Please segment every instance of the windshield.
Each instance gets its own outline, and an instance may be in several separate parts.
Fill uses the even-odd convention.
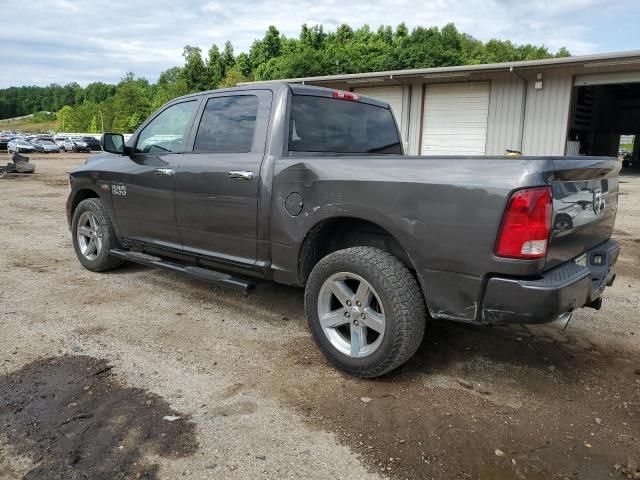
[[[357,101],[349,101],[325,97],[298,95],[293,95],[291,103],[289,151],[339,153],[402,154],[400,137],[390,109]]]

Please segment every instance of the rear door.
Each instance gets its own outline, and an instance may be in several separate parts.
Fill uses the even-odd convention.
[[[111,192],[118,226],[122,236],[130,240],[180,250],[182,245],[176,222],[175,199],[175,191],[176,177],[198,103],[197,98],[169,105],[156,115],[138,134],[134,150],[124,168],[112,174]]]
[[[186,252],[243,264],[256,263],[257,252],[259,171],[264,156],[269,114],[271,110],[272,93],[268,90],[244,90],[209,95],[204,99],[195,124],[196,131],[192,151],[185,154],[176,178],[176,214],[179,232]]]
[[[554,161],[555,169],[551,183],[553,191],[553,209],[552,230],[545,268],[551,268],[563,262],[574,258],[609,239],[612,235],[618,204],[618,174],[621,166],[617,158],[585,157],[583,158],[559,158]]]

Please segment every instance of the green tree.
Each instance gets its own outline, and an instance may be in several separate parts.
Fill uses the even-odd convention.
[[[208,85],[208,74],[202,56],[201,48],[188,45],[184,47],[183,56],[185,59],[185,64],[181,71],[181,75],[186,84],[189,91],[192,92],[196,92],[206,90]]]
[[[70,120],[73,113],[73,109],[70,105],[66,105],[60,109],[57,113],[56,117],[57,121],[57,131],[64,132],[69,131],[68,128],[70,125]]]
[[[153,95],[151,104],[153,109],[157,109],[165,103],[175,98],[188,94],[189,90],[185,81],[182,77],[182,69],[179,67],[173,67],[167,70],[166,70],[161,73]]]
[[[148,82],[143,79],[135,79],[132,73],[128,73],[118,85],[116,92],[112,100],[111,110],[113,114],[112,127],[115,131],[128,133],[132,131],[131,125],[132,123],[131,119],[134,114],[138,114],[140,117],[145,118],[151,113],[151,101],[148,95],[151,93]]]
[[[221,55],[219,49],[214,43],[208,51],[208,56],[206,65],[208,77],[209,84],[210,88],[216,88],[219,84],[223,76],[223,70],[221,62]]]
[[[138,112],[134,112],[127,120],[128,131],[132,132],[136,130],[144,121],[145,118]]]
[[[236,86],[239,83],[248,81],[249,79],[243,75],[241,71],[234,67],[228,70],[225,76],[221,81],[218,88],[227,88]]]
[[[89,126],[88,132],[91,133],[98,133],[99,131],[98,126],[97,117],[94,115]]]
[[[569,51],[562,47],[555,53],[544,46],[529,44],[517,45],[508,40],[494,39],[484,42],[457,30],[454,24],[449,24],[440,29],[436,27],[417,27],[411,31],[402,23],[394,28],[384,25],[372,30],[367,24],[355,30],[346,24],[341,25],[333,32],[326,32],[322,25],[302,25],[298,36],[288,38],[282,35],[275,26],[269,26],[263,37],[254,41],[248,52],[235,55],[232,44],[227,41],[221,51],[215,44],[210,47],[204,62],[200,48],[187,45],[183,51],[184,65],[170,68],[161,73],[156,85],[128,73],[116,86],[100,82],[91,83],[84,88],[74,82],[65,85],[53,84],[44,87],[26,86],[0,89],[0,118],[7,118],[40,112],[57,112],[58,129],[85,131],[97,128],[98,112],[102,112],[105,129],[126,132],[133,130],[155,109],[171,99],[190,93],[223,86],[230,86],[246,80],[265,80],[334,74],[500,62],[569,56]]]

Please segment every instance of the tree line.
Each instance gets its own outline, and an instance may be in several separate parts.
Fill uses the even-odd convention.
[[[303,25],[297,38],[289,38],[280,33],[276,27],[270,26],[263,37],[254,41],[247,53],[235,54],[231,42],[227,41],[221,50],[215,43],[204,55],[201,48],[188,45],[183,49],[184,64],[164,70],[155,84],[128,72],[117,85],[98,82],[92,83],[83,88],[78,84],[12,87],[0,90],[0,118],[9,118],[44,111],[56,112],[59,131],[105,131],[130,132],[136,129],[152,111],[173,98],[198,91],[232,86],[242,81],[279,79],[311,76],[502,62],[569,56],[569,52],[564,47],[554,53],[544,46],[516,45],[509,41],[494,39],[484,42],[458,30],[452,23],[442,27],[417,27],[410,31],[404,23],[396,27],[382,26],[373,31],[368,25],[355,29],[343,24],[332,32],[325,32],[322,25],[311,26]]]

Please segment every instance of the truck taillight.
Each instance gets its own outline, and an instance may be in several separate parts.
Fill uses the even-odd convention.
[[[333,98],[341,99],[343,100],[358,101],[359,99],[359,95],[355,93],[346,91],[338,90],[333,90]]]
[[[495,247],[495,255],[501,257],[524,259],[535,259],[544,258],[547,252],[547,245],[551,226],[552,208],[552,196],[550,187],[537,187],[516,191],[510,198],[502,220]]]

